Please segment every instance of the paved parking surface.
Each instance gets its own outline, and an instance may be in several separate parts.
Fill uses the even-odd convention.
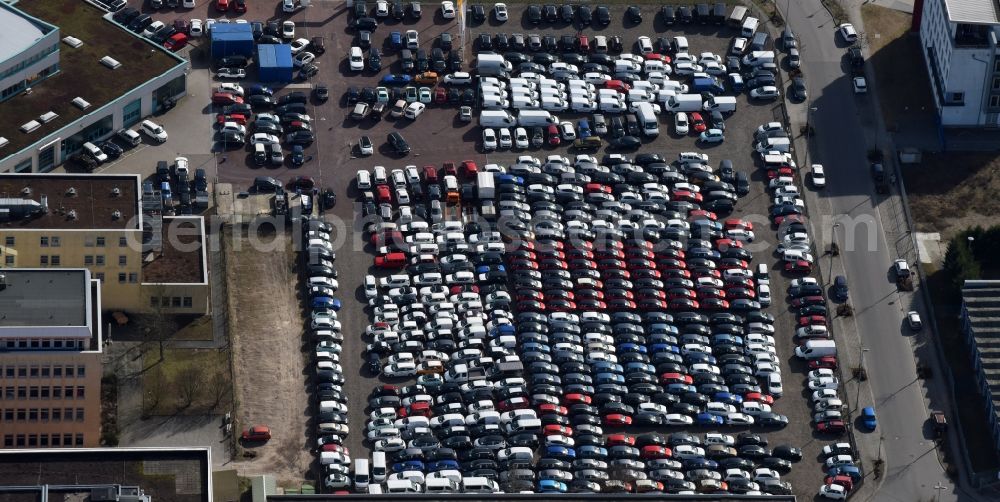
[[[341,202],[327,217],[334,216],[342,222],[344,244],[338,252],[337,262],[343,299],[355,294],[359,302],[347,302],[340,315],[345,335],[343,366],[348,379],[345,389],[351,400],[350,415],[353,430],[347,444],[356,454],[367,451],[361,444],[364,420],[363,406],[376,380],[365,377],[361,365],[364,342],[359,336],[369,319],[361,308],[363,297],[358,288],[373,255],[364,252],[359,232],[349,230],[357,213],[349,186],[356,170],[382,164],[391,169],[410,164],[439,166],[444,162],[470,159],[480,163],[508,163],[523,152],[538,157],[556,153],[566,155],[566,147],[550,147],[522,152],[478,153],[480,133],[475,121],[470,125],[457,122],[457,107],[432,105],[415,121],[386,118],[382,122],[357,124],[347,118],[349,111],[340,99],[348,87],[376,86],[379,76],[398,69],[397,54],[384,54],[382,73],[356,75],[346,71],[344,58],[355,34],[346,28],[350,16],[343,4],[321,3],[286,17],[297,22],[298,36],[309,37],[319,35],[327,37],[327,52],[319,58],[320,74],[309,81],[329,84],[332,98],[327,104],[309,103],[318,140],[305,152],[313,159],[301,168],[282,167],[277,169],[253,167],[245,151],[226,152],[217,172],[220,181],[247,186],[255,176],[266,174],[284,180],[297,175],[313,176],[321,185],[335,188]],[[678,152],[697,150],[710,154],[712,166],[724,159],[732,159],[740,170],[752,172],[752,193],[741,200],[732,216],[751,218],[762,227],[756,234],[773,243],[775,233],[766,226],[768,199],[763,175],[754,169],[751,153],[752,131],[758,125],[781,117],[778,103],[752,104],[741,94],[736,114],[727,123],[726,142],[706,149],[696,148],[694,136],[676,137],[666,115],[661,121],[661,137],[644,145],[641,152],[658,152],[671,160]],[[776,329],[786,396],[775,405],[775,411],[787,415],[792,422],[786,429],[768,434],[772,444],[790,444],[804,448],[805,458],[786,478],[792,482],[800,496],[811,498],[823,475],[814,459],[824,441],[811,436],[809,403],[797,394],[804,368],[791,355],[793,314],[785,310],[782,299],[788,283],[775,269],[771,278],[774,306],[767,310],[777,317]],[[652,6],[645,6],[646,21],[637,27],[623,27],[620,7],[613,10],[613,24],[605,30],[590,30],[595,34],[620,35],[627,46],[639,35],[660,36],[687,35],[693,52],[710,51],[724,55],[733,32],[725,28],[692,26],[683,30],[665,28],[653,15]],[[446,31],[458,37],[460,30],[455,22],[441,19],[434,4],[426,4],[424,18],[419,21],[390,22],[380,27],[374,38],[377,44],[392,31],[419,30],[422,47],[429,47],[435,37]],[[511,6],[511,20],[502,26],[492,22],[468,28],[464,34],[467,45],[481,32],[504,33],[578,34],[573,26],[534,27],[521,23],[520,7]],[[413,148],[411,155],[401,159],[388,154],[384,144],[387,133],[401,131]],[[268,4],[249,2],[250,12],[239,17],[262,21],[287,18]],[[194,11],[156,14],[159,19],[218,17],[207,2]],[[377,146],[374,157],[355,158],[351,147],[362,134],[370,136]],[[202,121],[214,123],[205,91],[198,88],[184,101],[201,100]],[[757,261],[776,262],[767,250],[754,250]],[[207,71],[196,64],[194,71],[203,87]],[[296,84],[279,91],[279,95],[292,90],[308,90],[308,85]],[[467,65],[472,62],[474,51],[467,46],[464,53]],[[562,118],[575,121],[580,116],[570,113],[559,113]],[[210,154],[211,143],[206,141],[204,155]],[[198,45],[207,48],[204,38]]]

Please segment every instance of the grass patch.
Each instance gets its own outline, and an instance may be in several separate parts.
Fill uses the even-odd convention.
[[[947,292],[952,291],[951,278],[946,271],[925,267],[927,273],[927,284],[934,306],[939,341],[956,385],[952,390],[964,437],[966,441],[962,446],[967,452],[973,472],[993,471],[1000,467],[1000,462],[994,444],[990,441],[982,441],[992,436],[982,404],[982,397],[979,393],[973,368],[970,363],[968,347],[962,334],[959,317],[960,307],[960,300],[948,296]]]
[[[850,21],[846,11],[838,0],[821,0],[821,2],[830,13],[834,20],[835,24],[839,24]]]
[[[907,120],[907,115],[927,111],[933,109],[933,98],[928,75],[922,57],[920,43],[918,34],[910,32],[912,15],[894,10],[869,4],[861,6],[871,61],[877,81],[877,90],[884,120],[888,129],[895,130]]]
[[[753,5],[766,16],[768,21],[776,27],[782,27],[784,24],[783,18],[781,14],[778,10],[775,2],[766,0],[753,0]],[[757,13],[751,12],[747,15],[753,15]]]
[[[213,324],[211,316],[207,315],[197,317],[191,322],[183,326],[171,336],[171,340],[204,341],[211,341],[213,338]]]
[[[143,417],[182,414],[192,415],[221,413],[227,408],[232,388],[227,351],[212,349],[178,349],[166,348],[161,359],[159,350],[155,346],[145,352],[143,362],[145,370],[142,377],[143,399]]]
[[[902,170],[912,212],[918,231],[941,231],[943,240],[947,239],[944,234],[952,234],[957,230],[974,225],[989,226],[1000,223],[1000,200],[994,195],[1000,191],[1000,157],[993,153],[945,154],[923,153],[922,164],[909,166]]]

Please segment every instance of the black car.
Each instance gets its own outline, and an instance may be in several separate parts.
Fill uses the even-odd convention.
[[[693,16],[692,11],[690,6],[686,5],[682,5],[678,7],[678,15],[681,23],[686,24],[690,24],[693,20]]]
[[[640,7],[636,5],[632,5],[627,8],[625,15],[627,21],[632,24],[640,24],[642,21],[642,15]]]
[[[593,17],[592,10],[589,6],[584,4],[585,5],[580,5],[577,9],[577,16],[579,20],[582,25],[587,26],[591,24]]]
[[[329,98],[329,87],[325,84],[319,84],[313,89],[312,93],[314,98],[321,102],[326,102]]]
[[[803,457],[801,449],[788,445],[779,445],[774,448],[772,452],[772,456],[792,462],[799,462]]]
[[[387,141],[399,155],[406,155],[410,153],[410,146],[399,132],[393,132],[388,135]]]
[[[220,141],[224,146],[226,148],[235,148],[243,146],[245,142],[244,136],[235,131],[227,131],[220,134]]]
[[[799,75],[792,78],[791,93],[793,98],[799,101],[805,101],[808,97],[804,76]]]
[[[480,4],[475,4],[471,6],[471,16],[474,21],[478,23],[481,23],[486,20],[486,12],[484,6]]]
[[[493,41],[491,36],[487,33],[481,33],[477,38],[475,42],[479,50],[484,51],[491,51],[493,48]]]
[[[542,14],[542,10],[541,6],[535,5],[533,4],[528,6],[525,15],[529,23],[536,25],[540,24],[543,18]]]
[[[597,22],[601,26],[608,26],[611,21],[611,15],[608,7],[604,6],[597,6],[594,12]]]
[[[299,130],[286,135],[285,142],[292,145],[310,145],[315,139],[315,135],[311,131]]]
[[[135,33],[140,33],[153,23],[153,19],[150,15],[146,14],[141,14],[136,17],[128,24],[127,28],[131,31]]]
[[[232,68],[245,68],[248,66],[249,62],[248,58],[244,56],[236,55],[221,58],[217,62],[217,66],[221,67]]]
[[[665,25],[672,25],[676,23],[676,18],[675,7],[670,5],[666,5],[661,7],[660,11],[661,17]]]
[[[453,43],[453,36],[449,33],[445,32],[440,35],[438,39],[438,45],[442,50],[446,50],[451,51]]]
[[[616,138],[610,141],[611,148],[618,150],[626,150],[633,151],[641,147],[641,140],[634,136],[626,136]]]
[[[545,19],[548,23],[554,23],[558,21],[559,17],[558,8],[554,5],[548,4],[543,7],[543,15]]]
[[[418,1],[414,1],[410,3],[410,10],[409,8],[410,16],[414,19],[420,19],[422,16],[422,10],[421,5]]]
[[[121,156],[124,150],[118,144],[109,140],[101,143],[99,147],[110,159],[115,159]]]
[[[380,71],[382,67],[382,61],[381,54],[379,49],[374,47],[369,50],[369,54],[368,61],[369,70],[376,72]]]
[[[305,163],[306,159],[304,155],[304,149],[302,145],[296,143],[292,149],[291,162],[293,166],[298,167],[302,166]]]

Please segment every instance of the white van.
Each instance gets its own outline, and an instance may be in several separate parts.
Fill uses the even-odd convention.
[[[363,490],[370,484],[369,461],[368,459],[359,459],[361,458],[355,460],[354,475],[354,484],[356,489]]]
[[[559,118],[547,111],[537,110],[525,110],[518,113],[517,125],[524,127],[536,127],[559,123]]]
[[[372,479],[377,483],[381,483],[386,479],[387,475],[386,453],[383,451],[377,451],[372,453],[372,462],[371,471]]]
[[[118,138],[128,143],[133,146],[138,146],[141,142],[141,136],[136,131],[129,129],[122,129],[117,132]]]
[[[425,489],[426,493],[457,493],[461,491],[460,483],[451,479],[443,478],[435,478],[426,480]]]
[[[483,110],[480,115],[480,126],[486,128],[509,127],[517,125],[518,121],[513,115],[506,111],[502,110]]]
[[[836,343],[832,340],[808,340],[802,345],[795,348],[795,353],[797,357],[804,359],[815,359],[826,356],[836,356]]]
[[[791,142],[789,138],[768,138],[763,141],[756,143],[755,148],[758,153],[762,154],[765,152],[770,152],[789,153],[791,146]]]
[[[775,55],[774,51],[754,51],[744,56],[742,60],[743,64],[748,66],[755,67],[764,65],[769,63],[773,64],[775,59]]]
[[[462,493],[494,493],[499,492],[499,487],[496,482],[484,477],[465,477],[462,481]]]
[[[737,102],[735,97],[731,96],[713,96],[704,102],[703,109],[708,112],[717,111],[724,113],[731,113],[736,111]]]
[[[390,480],[385,483],[386,493],[421,493],[420,485],[410,480]]]
[[[100,163],[106,162],[108,159],[107,155],[99,148],[91,142],[85,142],[82,146],[83,150],[95,160]]]
[[[665,104],[667,111],[675,112],[692,112],[701,110],[703,105],[701,94],[678,94],[668,98]]]
[[[749,38],[753,36],[757,29],[759,25],[759,21],[756,17],[748,16],[743,21],[741,28],[741,36],[745,38]]]

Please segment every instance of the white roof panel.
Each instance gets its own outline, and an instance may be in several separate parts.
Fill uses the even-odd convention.
[[[945,0],[949,18],[952,22],[976,24],[1000,24],[1000,17],[998,14],[996,0]]]

